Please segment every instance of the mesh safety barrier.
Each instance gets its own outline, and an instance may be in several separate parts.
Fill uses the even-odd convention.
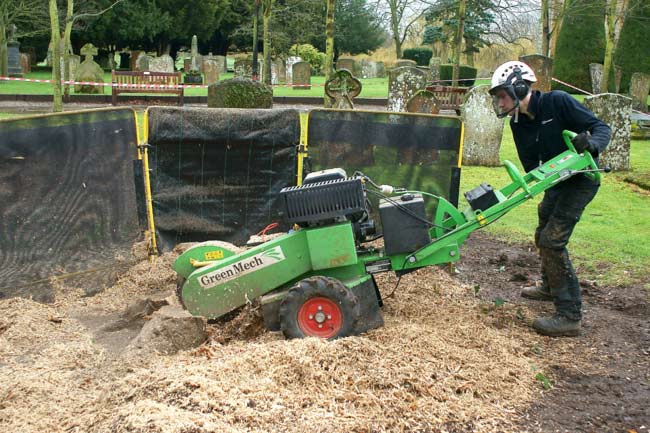
[[[137,156],[137,135],[134,111],[129,109],[110,109],[66,113],[0,121],[0,297],[29,296],[42,301],[52,300],[52,282],[57,278],[69,278],[91,293],[113,282],[116,272],[129,261],[131,248],[141,235],[138,217],[134,169]]]
[[[442,197],[457,205],[460,176],[460,158],[462,138],[462,121],[454,116],[438,116],[398,113],[336,110],[314,110],[309,112],[308,133],[308,159],[306,171],[339,167],[344,168],[350,177],[355,171],[361,171],[376,182],[414,190],[425,191]],[[427,205],[427,214],[431,218],[435,212],[436,200],[428,200]],[[378,198],[371,196],[373,208],[377,209]]]
[[[148,129],[149,159],[154,219],[160,247],[165,250],[181,242],[215,239],[241,244],[272,222],[279,222],[279,208],[278,193],[285,186],[296,185],[296,150],[300,135],[298,110],[285,109],[257,110],[153,107],[148,110]]]

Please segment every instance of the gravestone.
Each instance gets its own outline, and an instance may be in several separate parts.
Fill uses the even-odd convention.
[[[97,55],[98,50],[91,43],[87,43],[82,48],[80,52],[85,57],[83,62],[78,67],[76,73],[76,81],[84,82],[104,83],[102,68],[97,63],[93,61],[93,56]],[[104,85],[83,85],[77,84],[74,88],[75,93],[104,93]]]
[[[223,56],[215,56],[211,54],[201,56],[201,72],[206,73],[206,62],[210,61],[213,62],[210,66],[213,70],[211,73],[215,73],[213,72],[216,65],[216,71],[218,75],[225,73],[224,65]]]
[[[402,112],[406,110],[406,105],[409,99],[413,97],[417,91],[422,89],[426,86],[427,74],[423,71],[417,68],[409,66],[394,68],[389,71],[389,90],[387,110],[395,112]]]
[[[360,93],[362,89],[362,85],[360,81],[352,75],[350,71],[346,69],[342,69],[334,72],[332,78],[325,83],[325,92],[332,100],[332,108],[339,109],[353,109],[354,105],[353,101]]]
[[[378,71],[378,67],[377,62],[365,59],[361,59],[358,63],[360,77],[365,79],[370,78],[377,78]]]
[[[77,75],[77,71],[79,68],[81,61],[81,56],[72,54],[69,57],[69,81],[76,81]],[[61,67],[61,77],[64,77],[63,62]]]
[[[9,30],[7,45],[7,55],[8,75],[11,77],[22,77],[23,73],[22,72],[20,57],[20,49],[19,51],[20,43],[15,39],[14,35],[17,27],[13,24],[11,24]]]
[[[630,82],[629,92],[632,99],[632,108],[639,111],[648,112],[647,99],[650,92],[650,74],[636,72],[632,74]]]
[[[603,64],[591,63],[589,66],[591,80],[592,88],[591,90],[593,94],[600,94],[600,86],[602,81],[603,75]]]
[[[215,58],[214,59],[217,63],[219,67],[219,70],[220,74],[223,73],[227,73],[227,60],[226,56],[217,55],[213,57]]]
[[[287,82],[287,70],[285,65],[285,61],[280,58],[273,62],[275,67],[278,79],[278,84],[285,83]]]
[[[138,71],[149,71],[150,63],[152,59],[152,57],[148,55],[148,54],[144,52],[140,52],[137,59],[136,60],[136,66],[135,70]]]
[[[287,84],[293,83],[292,78],[293,66],[294,64],[302,61],[301,57],[297,56],[291,56],[287,58],[286,63],[286,80]]]
[[[544,55],[535,54],[531,55],[523,56],[518,57],[520,61],[525,63],[531,67],[535,73],[537,80],[531,87],[535,90],[539,90],[543,92],[547,92],[551,90],[551,83],[553,64],[553,59]]]
[[[219,80],[219,76],[221,68],[220,68],[219,64],[216,60],[208,59],[203,58],[203,68],[205,79],[205,84],[207,85],[216,84]]]
[[[396,68],[408,66],[415,67],[417,66],[417,62],[413,61],[415,60],[405,59],[398,59],[395,64],[394,68]]]
[[[285,77],[281,76],[281,72],[283,72],[282,62],[281,60],[271,61],[271,83],[272,85],[276,85],[280,84],[281,81],[285,81]]]
[[[20,56],[21,74],[25,75],[31,72],[31,66],[30,55],[25,53],[21,53]]]
[[[376,74],[376,78],[386,78],[387,76],[387,71],[384,62],[376,62],[376,66],[377,70]]]
[[[203,84],[203,78],[201,74],[200,68],[202,64],[201,58],[198,53],[198,40],[196,35],[193,35],[191,42],[191,57],[190,61],[189,70],[185,69],[184,84],[188,84],[199,85]]]
[[[440,78],[440,67],[442,63],[442,61],[440,57],[431,57],[429,64],[430,71],[429,75],[432,83],[436,83],[439,82]]]
[[[599,157],[599,167],[609,167],[613,170],[630,170],[630,164],[631,116],[632,103],[632,99],[622,95],[610,93],[606,93],[585,98],[584,103],[585,107],[591,111],[601,120],[610,126],[612,131],[612,137],[610,142],[606,149]]]
[[[311,89],[311,67],[310,63],[306,62],[300,62],[293,64],[292,77],[293,77],[292,84],[294,89],[303,89],[307,90]]]
[[[224,80],[212,85],[208,86],[208,107],[213,108],[272,108],[273,99],[273,92],[271,87],[261,82],[252,80],[247,78],[233,78],[235,79]]]
[[[158,57],[151,58],[149,61],[149,71],[155,72],[159,72],[174,73],[174,62],[172,57],[167,54],[163,54],[162,56]]]
[[[406,111],[410,113],[437,114],[439,113],[439,104],[435,96],[432,92],[425,90],[419,90],[414,96],[409,99],[406,105]]]
[[[345,69],[350,72],[350,73],[355,75],[358,73],[357,70],[357,63],[354,58],[346,57],[339,57],[339,58],[336,63],[335,69],[338,70]]]
[[[243,58],[239,58],[235,59],[234,66],[234,78],[252,78],[252,60]]]
[[[489,85],[480,85],[470,89],[466,95],[465,101],[461,107],[461,117],[465,126],[463,149],[462,164],[467,165],[490,166],[496,166],[500,165],[499,151],[504,129],[504,120],[497,117],[494,110],[492,98],[489,93]]]

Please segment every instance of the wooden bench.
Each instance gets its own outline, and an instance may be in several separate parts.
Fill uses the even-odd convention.
[[[431,85],[426,87],[426,90],[432,92],[436,98],[439,110],[453,110],[460,116],[460,108],[464,100],[464,96],[470,88],[468,87],[457,87],[437,85]]]
[[[184,87],[139,87],[143,85],[176,86],[181,85],[181,72],[176,72],[172,73],[164,72],[136,71],[118,71],[112,70],[112,105],[117,105],[117,96],[122,93],[149,93],[174,94],[178,96],[180,106],[183,106],[184,91]]]

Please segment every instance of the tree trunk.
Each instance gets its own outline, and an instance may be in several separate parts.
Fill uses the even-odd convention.
[[[460,60],[460,55],[462,47],[463,36],[464,32],[464,26],[466,7],[466,0],[459,0],[458,21],[458,25],[455,42],[455,51],[453,71],[452,80],[452,86],[458,87],[459,72]]]
[[[0,76],[8,76],[8,52],[6,31],[6,27],[4,22],[0,22]]]
[[[73,21],[73,16],[74,0],[67,0],[67,8],[65,25],[64,36],[64,51],[62,57],[63,57],[64,71],[64,81],[70,81],[70,54],[72,50],[70,38]],[[63,98],[67,103],[69,100],[70,88],[70,84],[64,84],[64,94]]]
[[[442,42],[440,53],[441,61],[443,63],[447,63],[449,60],[449,53],[448,55],[449,50],[449,46],[448,42],[444,41],[446,42]]]
[[[399,21],[397,15],[397,5],[395,1],[389,1],[390,12],[391,16],[391,31],[392,35],[395,45],[396,59],[402,59],[402,41],[400,38],[399,25]]]
[[[600,84],[600,93],[607,93],[610,80],[610,76],[614,73],[613,61],[614,49],[614,41],[616,25],[617,0],[609,0],[610,3],[608,8],[606,8],[606,40],[605,55],[603,67],[603,77]]]
[[[559,34],[563,19],[564,11],[566,4],[564,0],[553,0],[553,24],[550,39],[549,53],[549,57],[554,57],[557,38]]]
[[[264,6],[263,27],[263,57],[264,61],[263,78],[263,82],[266,84],[271,85],[272,81],[271,64],[271,47],[269,31],[270,19],[271,21],[272,0],[265,0]]]
[[[542,24],[542,41],[541,54],[545,56],[549,55],[550,32],[549,13],[549,0],[542,0],[541,4]]]
[[[334,58],[334,25],[336,0],[327,0],[327,7],[325,28],[326,46],[325,71],[325,82],[331,79],[333,74]],[[324,104],[326,108],[332,106],[332,102],[328,95],[324,92]]]
[[[259,0],[255,0],[254,12],[253,19],[253,47],[252,70],[252,80],[257,81],[259,72],[258,69],[258,24]]]
[[[60,42],[61,42],[60,30],[57,5],[56,0],[49,0],[49,9],[51,29],[51,38],[53,46],[53,65],[52,69],[53,73],[52,80],[53,78],[53,112],[62,112],[61,70],[60,66],[61,62]]]

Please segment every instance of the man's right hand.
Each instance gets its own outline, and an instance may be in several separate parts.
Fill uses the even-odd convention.
[[[587,132],[583,132],[575,136],[571,141],[575,148],[578,153],[582,153],[585,151],[593,152],[596,150],[590,141],[591,135],[587,130]]]

